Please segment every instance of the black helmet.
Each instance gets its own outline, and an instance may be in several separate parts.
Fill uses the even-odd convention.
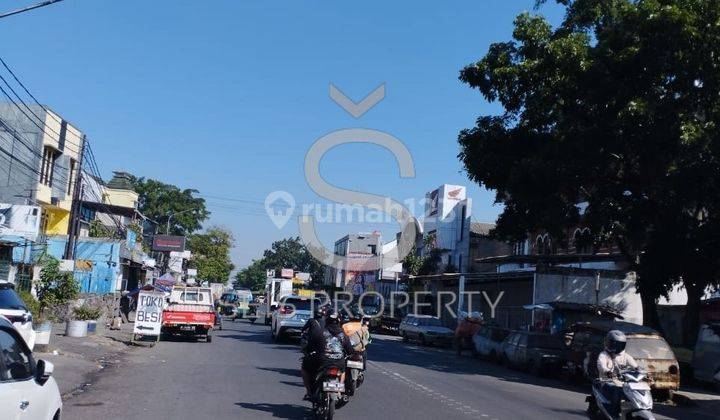
[[[622,331],[616,330],[611,330],[606,336],[604,345],[607,352],[611,354],[616,355],[624,352],[627,344],[627,340],[626,336]]]
[[[323,305],[319,305],[315,307],[314,314],[314,318],[319,320],[327,315],[327,307]]]

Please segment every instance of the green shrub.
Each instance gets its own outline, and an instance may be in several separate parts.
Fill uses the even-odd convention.
[[[40,303],[29,291],[22,290],[17,293],[21,299],[25,304],[27,308],[31,313],[33,317],[34,322],[38,323],[42,322],[42,319],[40,311]]]
[[[74,319],[80,321],[95,320],[99,319],[102,315],[102,310],[99,308],[88,306],[90,305],[83,305],[74,309],[73,314],[74,312]]]

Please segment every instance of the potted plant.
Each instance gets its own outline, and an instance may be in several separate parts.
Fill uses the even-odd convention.
[[[85,304],[73,309],[73,319],[68,322],[68,326],[65,334],[72,337],[82,337],[86,335],[92,335],[96,332],[97,321],[102,315],[102,309]]]
[[[79,293],[79,287],[72,274],[67,272],[61,272],[59,262],[56,258],[48,255],[43,255],[38,262],[41,269],[38,281],[35,284],[38,306],[38,319],[42,323],[39,331],[43,332],[43,338],[46,334],[49,341],[52,324],[48,321],[54,321],[63,320],[64,316],[59,320],[57,314],[53,314],[53,310],[66,308],[69,301],[76,298]]]

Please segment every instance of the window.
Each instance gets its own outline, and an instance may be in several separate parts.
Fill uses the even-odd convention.
[[[460,273],[464,272],[462,270],[462,254],[459,254],[458,258],[458,262],[457,269],[458,267],[458,272]]]
[[[465,225],[466,213],[466,206],[462,206],[461,217],[460,236],[460,240],[461,242],[464,238]]]
[[[699,342],[703,343],[716,344],[720,344],[720,335],[719,335],[709,327],[703,327],[700,332]]]
[[[45,145],[44,149],[41,169],[40,176],[40,183],[47,186],[52,187],[52,183],[54,175],[54,171],[55,165],[58,155],[57,151],[51,147]]]
[[[74,159],[70,159],[69,167],[68,182],[67,191],[67,195],[72,195],[73,192],[74,174],[76,167],[76,162]]]
[[[2,359],[0,366],[0,381],[9,381],[26,380],[33,377],[33,362],[31,356],[25,349],[19,338],[5,330],[0,330],[0,356]]]
[[[582,229],[576,229],[573,235],[573,243],[575,250],[576,254],[590,254],[594,253],[594,242],[592,234],[588,228]]]
[[[370,249],[370,253],[373,255],[377,255],[377,246],[375,245],[368,245]]]

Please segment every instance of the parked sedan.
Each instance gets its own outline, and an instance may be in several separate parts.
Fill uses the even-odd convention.
[[[557,372],[562,365],[563,355],[563,347],[562,338],[558,336],[545,333],[522,331],[517,331],[510,334],[502,344],[502,361],[509,365],[527,370],[536,375],[539,375],[553,371]]]
[[[473,337],[473,342],[476,354],[481,357],[487,358],[494,361],[498,361],[502,350],[502,343],[510,333],[510,330],[497,326],[485,325],[480,327],[480,328]]]
[[[412,339],[417,340],[424,345],[431,345],[435,344],[450,345],[454,336],[454,331],[443,326],[440,318],[428,316],[409,315],[404,318],[399,327],[399,333],[405,342]]]
[[[36,333],[33,328],[33,319],[29,310],[15,290],[13,283],[0,283],[0,314],[8,319],[18,331],[27,344],[31,351],[34,347],[36,337]]]
[[[7,318],[0,316],[0,405],[3,418],[35,420],[44,420],[59,419],[62,409],[62,401],[57,384],[51,376],[54,368],[51,363],[40,360],[36,362],[31,351],[25,341]]]

